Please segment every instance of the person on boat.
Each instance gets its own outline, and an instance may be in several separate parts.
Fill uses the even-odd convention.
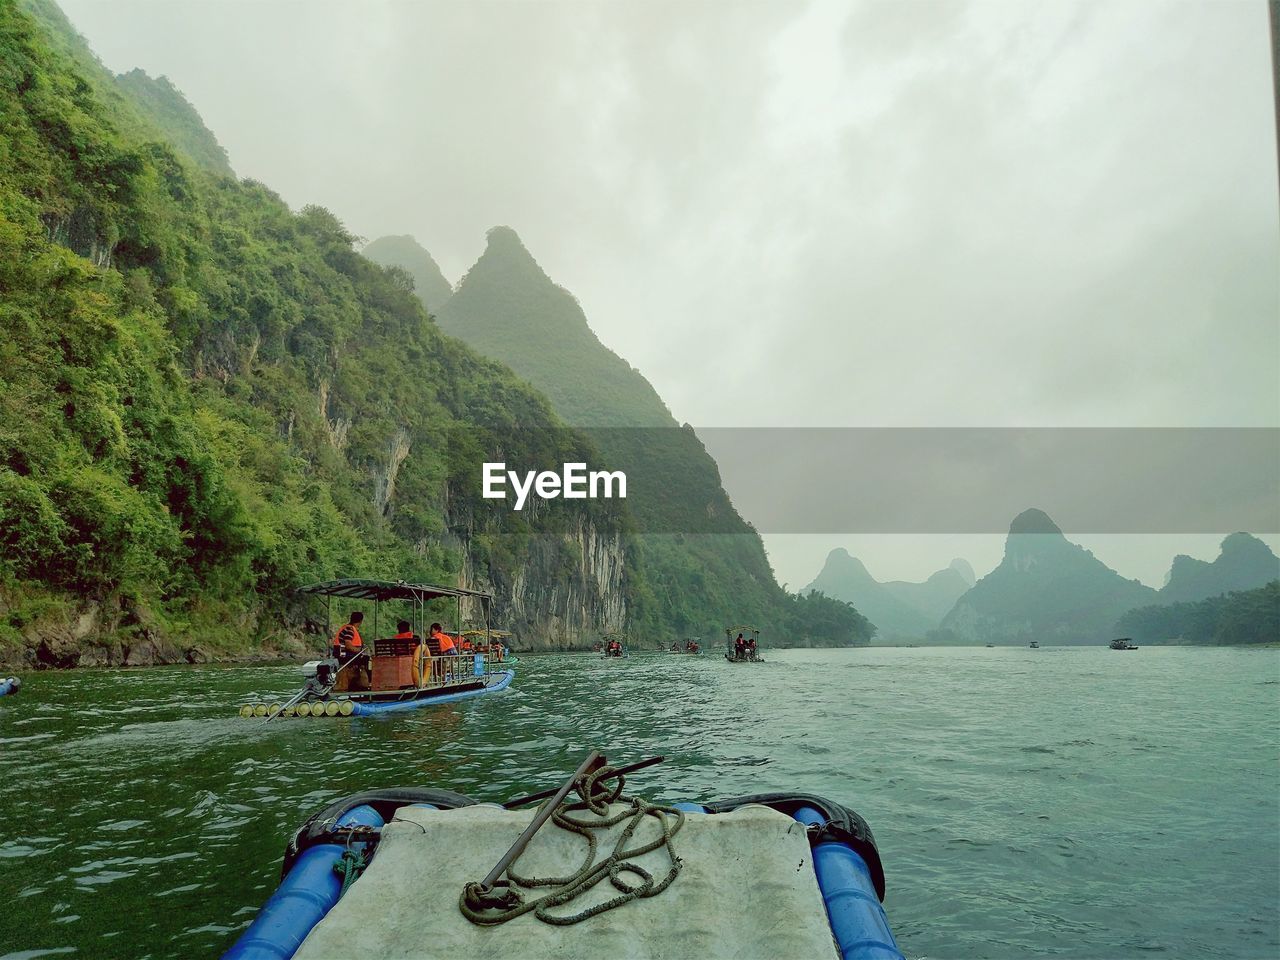
[[[351,661],[361,657],[363,653],[363,641],[358,627],[363,621],[363,612],[353,610],[348,620],[334,635],[332,643],[332,654],[339,662],[339,670]],[[367,689],[372,680],[371,666],[366,663],[363,667],[358,663],[348,671],[353,674],[346,682],[346,689]]]
[[[438,641],[440,650],[442,656],[452,656],[457,654],[457,646],[452,636],[442,630],[440,623],[432,623],[431,632],[432,637]]]
[[[436,622],[431,625],[430,632],[430,645],[434,651],[438,651],[438,660],[433,663],[434,673],[439,681],[443,681],[448,668],[444,660],[447,657],[453,657],[456,653],[456,645],[452,637],[447,633],[443,631],[440,623]]]
[[[460,648],[462,653],[471,653],[473,650],[473,645],[469,636],[462,634],[460,641]]]
[[[363,643],[359,630],[359,626],[363,620],[363,613],[359,611],[353,611],[346,624],[339,628],[332,641],[333,655],[344,662],[361,651]]]
[[[746,651],[749,659],[753,660],[757,659],[756,639],[753,637],[746,642]]]
[[[734,645],[735,659],[744,659],[746,651],[746,646],[743,635],[740,633],[735,640]]]

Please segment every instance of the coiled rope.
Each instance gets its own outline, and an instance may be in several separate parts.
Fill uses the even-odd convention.
[[[603,766],[582,776],[574,786],[580,799],[570,801],[567,796],[551,814],[553,824],[585,838],[589,849],[581,867],[569,876],[540,878],[518,875],[514,861],[490,891],[477,882],[465,884],[458,907],[467,920],[480,925],[499,925],[531,912],[544,923],[564,926],[580,922],[637,899],[657,896],[674,882],[683,866],[671,843],[685,822],[684,813],[673,807],[649,803],[643,799],[622,795],[625,778],[611,767]],[[549,909],[568,903],[599,883],[607,876],[619,895],[570,915],[553,915]],[[630,860],[664,847],[671,866],[665,877],[657,881],[649,871]],[[599,843],[595,830],[606,830],[628,819],[609,856],[595,863]],[[655,818],[660,826],[659,838],[629,849],[627,845],[646,816]],[[526,900],[512,884],[525,888],[550,887],[559,888],[539,898]],[[569,815],[577,811],[588,811],[597,818],[589,821]],[[614,801],[629,805],[617,813],[609,814]],[[631,883],[622,874],[632,874],[640,883]],[[612,778],[613,786],[604,785]]]
[[[367,866],[367,861],[363,850],[352,846],[349,840],[348,844],[341,857],[333,864],[333,872],[340,878],[341,884],[338,899],[342,898],[350,887],[361,874]]]

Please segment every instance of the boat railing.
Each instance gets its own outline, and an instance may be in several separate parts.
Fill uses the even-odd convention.
[[[486,654],[475,652],[464,652],[429,657],[424,659],[423,676],[423,688],[431,688],[473,683],[491,673],[500,672],[492,666],[490,657]]]

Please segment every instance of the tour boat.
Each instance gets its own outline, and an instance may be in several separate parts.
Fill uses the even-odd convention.
[[[511,652],[511,632],[493,629],[487,632],[482,630],[463,630],[461,636],[472,643],[475,652],[490,653],[490,661],[496,664],[515,665],[520,664],[520,658]]]
[[[1109,645],[1111,650],[1136,650],[1140,648],[1133,644],[1130,638],[1118,638],[1111,641]]]
[[[628,653],[624,642],[626,638],[622,633],[612,633],[604,636],[601,641],[598,650],[602,658],[606,659],[627,657]]]
[[[758,645],[759,629],[748,625],[738,625],[725,628],[726,642],[725,659],[732,663],[764,663],[763,659],[759,654]],[[740,653],[736,647],[736,638],[740,635],[755,644],[755,649],[745,650]]]
[[[661,757],[613,769],[594,750],[566,783],[500,804],[445,790],[413,787],[365,791],[330,803],[303,823],[286,845],[280,883],[222,960],[324,960],[361,957],[395,960],[469,957],[574,958],[624,956],[638,960],[688,956],[719,960],[749,956],[828,958],[832,960],[904,960],[884,912],[885,875],[871,830],[859,815],[839,804],[811,794],[762,793],[716,801],[658,804],[624,793],[621,775],[657,762]]]
[[[333,636],[334,599],[374,604],[370,637],[354,655],[337,655],[303,665],[304,686],[291,697],[278,703],[244,703],[238,712],[244,717],[360,716],[408,710],[500,692],[510,685],[516,675],[507,662],[498,659],[489,624],[492,595],[476,591],[426,584],[355,579],[348,579],[309,584],[296,591],[302,596],[324,598],[326,636]],[[426,605],[439,600],[454,600],[459,629],[450,636],[460,645],[464,603],[469,606],[474,619],[485,624],[484,630],[476,632],[479,650],[442,655],[426,637],[426,626],[442,616],[428,611]],[[410,623],[412,637],[384,637],[386,622]],[[382,615],[383,603],[397,606],[395,621]]]

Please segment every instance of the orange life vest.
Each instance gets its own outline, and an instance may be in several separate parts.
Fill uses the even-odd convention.
[[[455,652],[455,645],[451,636],[441,631],[438,631],[432,634],[432,639],[437,640],[442,656]]]
[[[356,626],[349,623],[339,629],[333,638],[333,645],[335,649],[344,649],[359,650],[362,646],[362,639]]]

